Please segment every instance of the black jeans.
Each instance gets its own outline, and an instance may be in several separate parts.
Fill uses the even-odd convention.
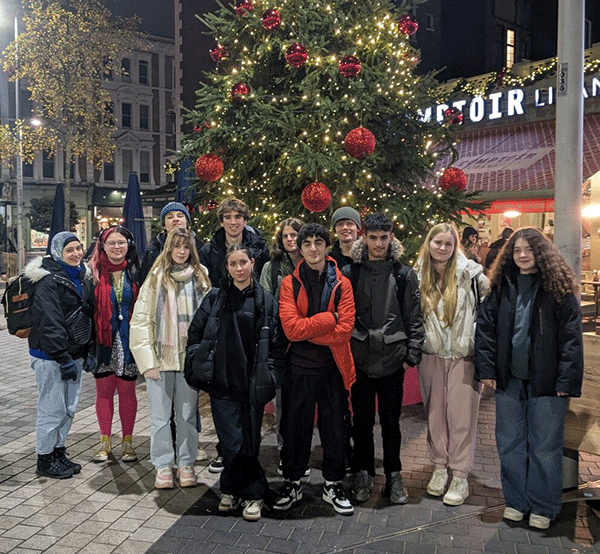
[[[400,369],[394,373],[380,378],[371,378],[361,371],[356,371],[357,378],[351,390],[351,394],[353,413],[353,434],[354,442],[352,471],[366,470],[370,475],[375,476],[375,462],[373,429],[375,422],[375,400],[377,396],[379,418],[381,427],[383,450],[383,464],[385,475],[389,477],[392,472],[401,471],[400,451],[401,441],[400,422],[403,394],[404,369]]]
[[[223,457],[224,469],[220,475],[220,488],[222,493],[237,495],[243,500],[256,499],[264,499],[269,489],[265,475],[258,459],[261,439],[261,427],[263,415],[263,410],[254,409],[247,401],[243,403],[228,397],[218,399],[211,397],[211,407],[213,420],[219,441],[221,454]]]
[[[319,411],[317,421],[323,454],[322,474],[326,481],[341,481],[346,473],[344,456],[347,442],[348,432],[345,416],[348,409],[348,395],[339,372],[322,375],[298,375],[288,371],[285,376],[282,386],[282,417],[286,419],[283,426],[284,438],[282,453],[283,474],[286,479],[300,480],[309,464],[314,423],[315,405]]]

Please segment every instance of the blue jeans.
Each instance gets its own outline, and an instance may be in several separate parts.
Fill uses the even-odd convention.
[[[501,479],[506,505],[525,513],[533,513],[553,519],[558,515],[561,509],[562,481],[562,462],[564,435],[564,424],[568,403],[568,397],[552,396],[532,397],[527,382],[511,378],[505,391],[496,390],[496,441],[501,464]]]
[[[175,418],[176,432],[177,467],[192,466],[196,459],[198,447],[197,415],[198,411],[198,393],[187,385],[182,372],[176,371],[160,371],[161,380],[146,379],[146,388],[152,424],[151,433],[151,460],[155,468],[172,467],[175,463],[175,454],[171,432],[170,421],[173,406]]]
[[[264,499],[268,490],[268,484],[262,468],[258,459],[261,439],[261,429],[264,407],[255,410],[248,402],[242,402],[230,397],[217,398],[211,397],[211,409],[215,428],[219,441],[220,453],[223,457],[224,469],[220,476],[220,485],[221,493],[230,494],[240,497],[244,500],[255,499]]]
[[[74,360],[77,366],[77,381],[70,380],[66,381],[61,380],[60,364],[52,360],[45,360],[32,357],[31,367],[33,368],[39,393],[36,418],[36,454],[49,454],[57,447],[63,447],[71,427],[80,397],[82,368],[83,359]]]

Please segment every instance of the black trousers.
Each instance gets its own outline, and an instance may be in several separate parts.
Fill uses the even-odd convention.
[[[348,435],[347,420],[345,416],[348,410],[348,394],[343,385],[343,381],[339,372],[323,375],[297,375],[288,370],[282,385],[282,416],[285,420],[283,427],[284,439],[282,454],[283,474],[286,479],[300,480],[309,464],[314,423],[315,405],[318,410],[317,424],[323,452],[322,474],[326,481],[341,481],[345,476],[345,452]]]
[[[366,470],[370,475],[375,476],[374,436],[373,431],[375,421],[375,401],[376,397],[381,428],[383,448],[383,464],[385,475],[389,477],[392,472],[401,471],[400,451],[401,441],[400,421],[403,393],[404,370],[400,369],[393,374],[379,378],[371,378],[361,371],[356,371],[357,378],[351,390],[351,394],[353,413],[353,435],[354,441],[352,471]]]

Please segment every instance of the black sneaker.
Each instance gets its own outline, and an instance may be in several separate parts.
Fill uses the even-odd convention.
[[[277,467],[277,473],[278,475],[283,477],[283,463],[281,459]],[[309,477],[311,473],[311,471],[310,467],[306,467],[304,474],[304,477]]]
[[[347,497],[343,487],[340,482],[335,482],[329,485],[325,484],[323,487],[323,492],[322,497],[324,501],[332,505],[336,512],[343,515],[352,515],[354,512],[354,508]]]
[[[42,476],[57,479],[65,479],[73,477],[73,470],[65,466],[55,457],[54,452],[44,455],[38,454],[36,474]]]
[[[388,496],[390,496],[391,502],[395,504],[406,504],[409,500],[407,489],[404,487],[402,478],[399,472],[393,472],[386,480],[386,486],[385,491]]]
[[[209,464],[208,468],[208,472],[216,474],[221,473],[224,469],[224,465],[223,458],[222,456],[218,456]]]
[[[70,460],[66,454],[66,447],[56,447],[53,452],[56,459],[64,466],[68,468],[73,470],[73,474],[79,474],[82,466],[79,464]]]
[[[286,480],[283,484],[273,505],[274,510],[284,511],[289,509],[303,497],[302,488],[300,481],[293,482],[295,481]]]

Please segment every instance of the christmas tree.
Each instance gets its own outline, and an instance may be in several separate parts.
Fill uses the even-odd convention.
[[[413,72],[420,55],[409,45],[409,36],[418,28],[405,3],[400,9],[386,0],[246,0],[238,0],[234,7],[221,4],[214,12],[198,16],[216,40],[210,54],[216,65],[197,92],[197,105],[188,115],[196,130],[184,138],[181,155],[196,159],[196,202],[200,205],[194,224],[204,237],[218,224],[213,208],[225,197],[235,195],[248,203],[253,213],[252,225],[270,233],[283,218],[292,216],[327,224],[332,211],[344,204],[356,208],[361,214],[384,210],[395,222],[399,237],[413,254],[429,226],[443,220],[458,219],[460,211],[475,206],[474,195],[464,192],[464,173],[440,188],[433,177],[437,162],[453,157],[451,116],[445,124],[424,121],[419,111],[441,100],[435,97],[435,80],[432,75],[416,76]]]

